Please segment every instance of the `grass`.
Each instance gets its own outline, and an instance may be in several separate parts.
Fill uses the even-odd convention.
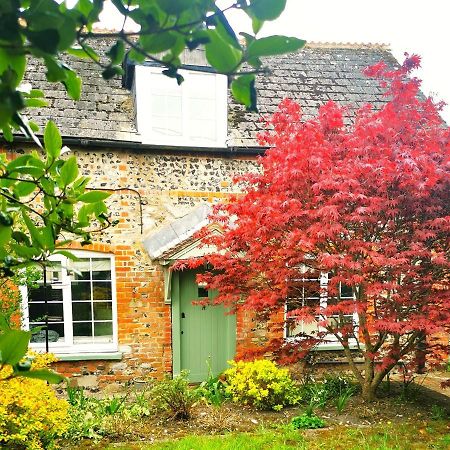
[[[287,450],[291,449],[310,450],[402,450],[424,449],[445,450],[450,449],[450,431],[448,423],[444,420],[432,421],[422,421],[416,420],[393,424],[389,422],[370,427],[355,427],[339,426],[327,429],[304,432],[296,431],[287,426],[276,429],[270,429],[262,430],[256,433],[233,433],[215,436],[203,436],[191,435],[175,441],[168,441],[151,444],[118,444],[107,446],[108,450],[217,450],[243,450],[274,449]]]

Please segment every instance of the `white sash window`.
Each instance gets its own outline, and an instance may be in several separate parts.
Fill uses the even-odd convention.
[[[31,329],[45,326],[45,319],[47,315],[49,348],[51,352],[60,354],[69,353],[104,352],[117,350],[117,314],[115,284],[114,259],[112,255],[82,251],[71,251],[80,259],[73,261],[61,255],[55,255],[51,258],[53,263],[46,269],[47,289],[44,285],[43,277],[39,282],[37,287],[21,287],[23,301],[24,321],[24,328]],[[45,349],[45,329],[32,335],[31,347],[38,349]]]

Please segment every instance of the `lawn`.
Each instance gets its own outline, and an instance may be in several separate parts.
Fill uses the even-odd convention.
[[[216,436],[187,436],[179,440],[171,440],[150,444],[119,444],[107,446],[107,450],[190,450],[194,449],[211,450],[219,449],[224,450],[284,449],[327,450],[360,450],[364,449],[377,450],[436,449],[445,450],[450,449],[450,426],[445,420],[429,421],[414,420],[403,423],[400,427],[396,424],[386,423],[370,427],[360,427],[336,426],[319,430],[301,431],[292,430],[287,427],[270,430],[263,430],[253,433],[232,433]]]

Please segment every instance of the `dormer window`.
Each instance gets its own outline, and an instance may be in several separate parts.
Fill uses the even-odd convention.
[[[150,66],[136,66],[133,89],[135,97],[136,116],[137,128],[142,138],[143,143],[150,144],[177,146],[208,147],[226,147],[227,125],[227,81],[226,76],[204,71],[180,70],[179,73],[184,77],[184,81],[179,87],[175,80],[162,74],[162,68]]]

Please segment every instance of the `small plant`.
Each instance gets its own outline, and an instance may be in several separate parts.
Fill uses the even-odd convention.
[[[225,392],[232,397],[233,401],[254,406],[259,409],[267,409],[280,410],[285,406],[298,404],[301,398],[299,388],[290,376],[288,370],[280,368],[274,363],[268,360],[256,360],[251,362],[245,362],[241,361],[237,362],[231,361],[232,367],[224,372],[224,376],[226,385]]]
[[[71,386],[70,386],[68,382],[66,388],[67,399],[68,401],[71,406],[75,406],[82,409],[85,408],[89,400],[88,399],[85,395],[83,387]]]
[[[431,416],[433,420],[443,420],[449,417],[448,416],[446,409],[440,405],[434,404],[433,403],[431,410]]]
[[[165,412],[170,411],[174,419],[186,420],[190,418],[191,414],[191,410],[198,397],[198,390],[190,389],[187,378],[188,374],[186,371],[182,371],[180,374],[172,379],[166,378],[163,380],[155,383],[150,392],[153,404],[157,412]]]
[[[225,391],[225,386],[222,380],[221,375],[213,376],[210,364],[208,359],[207,363],[208,365],[208,375],[207,379],[200,384],[198,388],[198,392],[200,397],[206,400],[206,402],[215,406],[220,406],[228,397]]]
[[[306,412],[301,415],[294,417],[291,422],[291,426],[295,429],[314,429],[321,428],[325,427],[325,423],[323,419],[314,414],[310,414]]]
[[[324,408],[330,400],[336,399],[335,404],[340,413],[346,405],[349,399],[357,390],[357,386],[353,379],[347,375],[343,374],[328,374],[320,381],[315,381],[309,378],[302,386],[302,399],[319,407]]]
[[[355,390],[351,387],[349,387],[343,392],[335,399],[335,405],[339,413],[343,413],[342,412],[345,408],[349,400],[354,394]]]

